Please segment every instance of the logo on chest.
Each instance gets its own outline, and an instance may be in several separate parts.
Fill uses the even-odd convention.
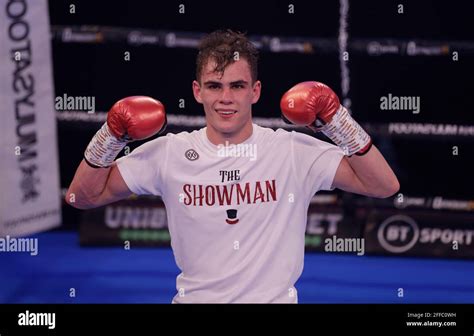
[[[194,161],[198,159],[199,159],[199,154],[194,149],[190,149],[185,152],[185,157],[190,161]]]

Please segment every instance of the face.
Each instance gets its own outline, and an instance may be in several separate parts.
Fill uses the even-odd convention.
[[[252,128],[252,123],[251,106],[259,100],[261,89],[261,83],[257,80],[253,85],[249,64],[245,59],[242,58],[226,67],[223,73],[212,72],[215,68],[215,61],[208,61],[202,72],[200,82],[193,81],[193,92],[196,100],[203,105],[205,113],[208,130],[213,134],[219,138],[239,138],[239,135],[244,133]]]

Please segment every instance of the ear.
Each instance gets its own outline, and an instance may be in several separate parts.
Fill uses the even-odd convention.
[[[252,104],[253,104],[257,103],[260,97],[261,91],[261,86],[262,86],[261,82],[257,80],[254,84],[252,89],[253,91],[253,95]]]
[[[192,84],[192,86],[194,97],[195,98],[197,102],[202,104],[201,93],[201,87],[199,83],[195,80],[194,80]]]

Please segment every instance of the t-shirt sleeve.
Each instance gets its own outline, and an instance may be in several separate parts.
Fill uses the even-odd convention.
[[[168,144],[169,140],[167,136],[154,139],[138,147],[129,154],[116,160],[117,166],[126,184],[133,193],[139,195],[150,195],[163,196],[163,183],[166,172],[166,166],[168,151]]]
[[[334,190],[331,187],[338,167],[345,153],[338,147],[332,144],[320,140],[305,134],[292,131],[292,148],[294,165],[296,172],[296,178],[302,185],[306,197],[311,198],[318,190]]]

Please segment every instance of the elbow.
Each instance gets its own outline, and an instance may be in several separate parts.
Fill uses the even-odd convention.
[[[66,193],[64,200],[65,200],[66,204],[67,204],[77,209],[83,209],[83,208],[80,203],[77,202],[75,193],[71,192],[68,190]]]
[[[66,203],[67,204],[77,209],[81,210],[85,210],[90,209],[96,207],[95,205],[89,202],[83,202],[85,201],[79,198],[78,200],[77,194],[68,190],[66,194],[64,199]]]
[[[398,180],[395,176],[395,178],[391,183],[381,190],[380,189],[373,197],[384,199],[382,198],[388,198],[392,196],[397,193],[400,189],[400,185]]]

